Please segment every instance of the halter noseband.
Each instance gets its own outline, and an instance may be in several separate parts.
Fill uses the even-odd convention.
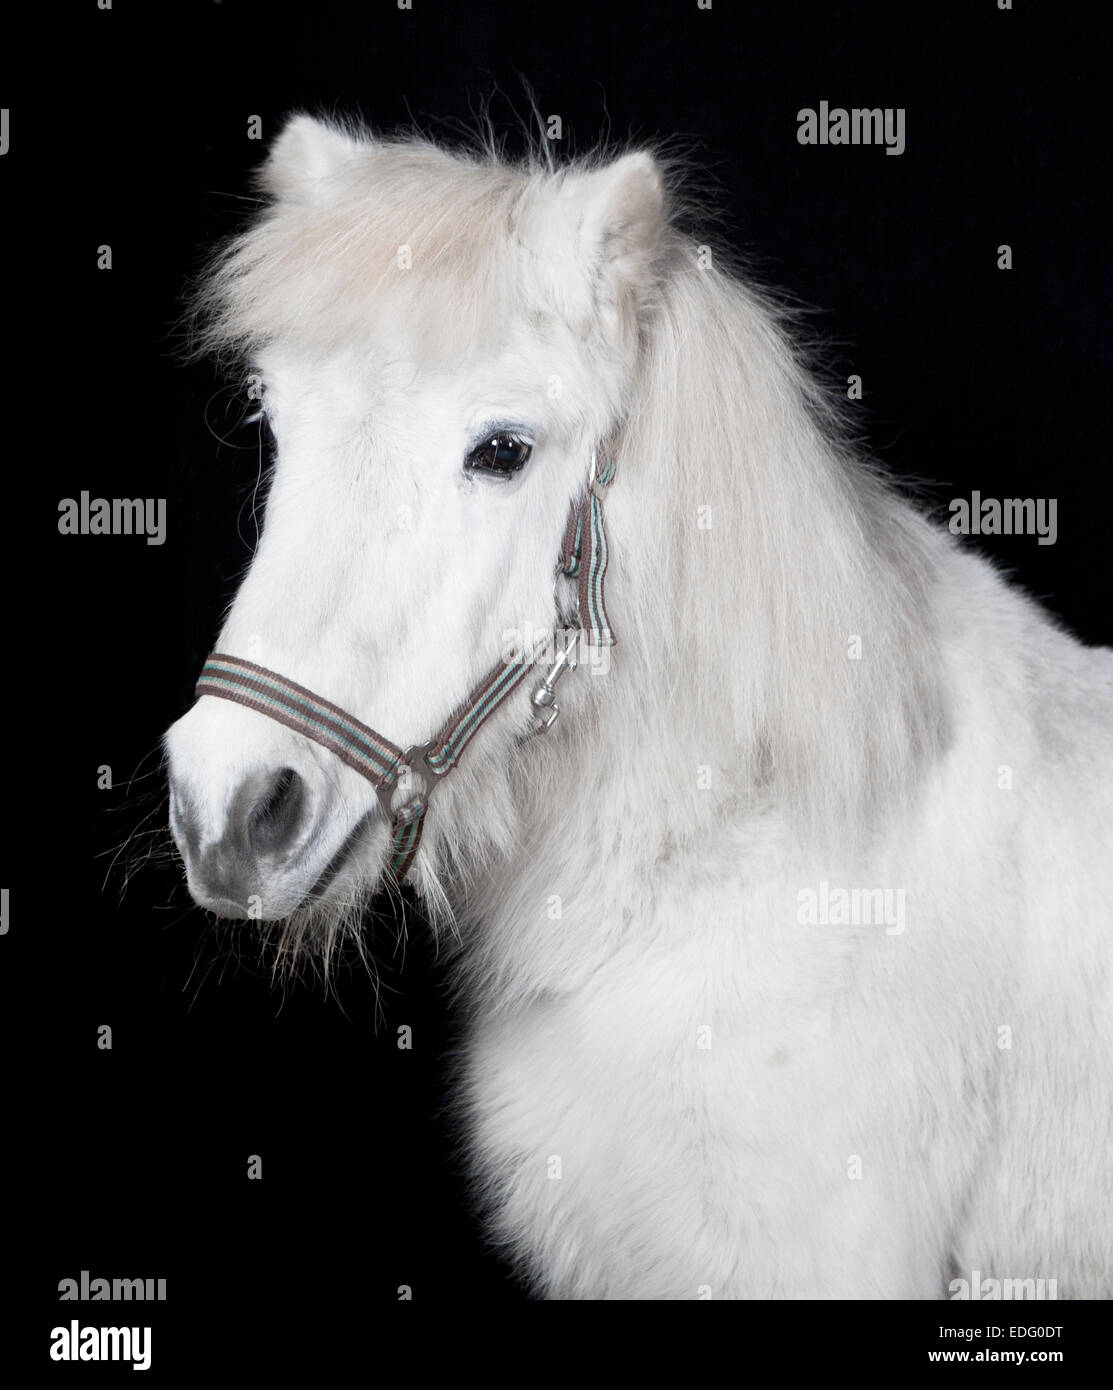
[[[206,658],[195,692],[227,699],[258,711],[323,746],[370,782],[393,831],[389,870],[398,885],[405,879],[419,848],[428,801],[435,784],[457,765],[465,748],[486,721],[520,685],[549,639],[495,666],[473,690],[429,743],[402,749],[337,706],[272,670],[218,651]],[[582,636],[590,646],[612,646],[615,640],[604,605],[604,580],[608,556],[601,501],[614,476],[615,462],[609,453],[601,469],[595,451],[587,487],[572,506],[561,549],[559,570],[577,581],[578,627],[566,624],[556,635],[556,656],[533,694],[533,733],[545,733],[560,715],[554,688],[563,674],[576,668],[578,644]],[[399,789],[405,797],[396,811],[392,804]]]

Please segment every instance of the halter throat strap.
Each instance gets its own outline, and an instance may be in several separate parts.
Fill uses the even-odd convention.
[[[388,872],[399,885],[406,878],[420,845],[429,798],[436,783],[451,772],[480,728],[521,684],[549,643],[548,637],[532,649],[521,651],[513,661],[499,661],[469,694],[428,744],[403,749],[338,706],[268,668],[219,651],[206,658],[194,693],[227,699],[263,714],[328,749],[372,785],[393,832]],[[575,670],[580,639],[592,646],[611,646],[616,641],[605,610],[603,583],[609,559],[601,503],[615,472],[614,458],[608,455],[600,468],[597,451],[587,487],[572,507],[561,550],[559,570],[577,580],[578,629],[569,626],[556,636],[555,657],[533,694],[534,718],[532,733],[545,733],[560,715],[554,687],[566,671]],[[401,803],[393,806],[401,790]]]

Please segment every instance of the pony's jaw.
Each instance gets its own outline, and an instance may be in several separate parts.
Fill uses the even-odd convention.
[[[165,739],[169,766],[171,831],[185,865],[189,892],[198,906],[226,919],[280,921],[302,908],[325,910],[358,889],[373,888],[385,866],[388,838],[385,822],[369,784],[328,755],[258,713],[206,696],[169,729]],[[284,793],[275,807],[274,789]]]

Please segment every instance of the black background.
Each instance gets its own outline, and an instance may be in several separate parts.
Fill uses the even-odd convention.
[[[328,996],[318,983],[279,990],[241,934],[219,931],[190,905],[166,836],[158,738],[188,706],[197,671],[250,554],[260,444],[230,386],[205,365],[182,366],[173,329],[187,277],[251,206],[248,176],[290,109],[337,110],[387,130],[414,120],[445,139],[488,107],[513,152],[531,83],[541,112],[563,116],[566,147],[684,135],[722,215],[715,235],[750,253],[763,278],[820,311],[815,325],[833,341],[827,385],[840,394],[851,371],[864,377],[861,428],[873,453],[937,507],[958,495],[1058,497],[1058,544],[1011,536],[981,543],[1086,641],[1109,643],[1107,385],[1105,36],[1097,9],[972,0],[953,5],[672,3],[471,4],[438,0],[286,6],[247,1],[97,7],[91,0],[49,20],[53,31],[6,44],[0,100],[12,108],[12,150],[0,163],[7,231],[27,234],[5,265],[8,305],[29,311],[21,334],[8,334],[9,514],[9,593],[23,636],[9,656],[13,753],[28,760],[9,797],[11,930],[0,942],[9,1071],[9,1148],[17,1210],[31,1217],[26,1263],[7,1264],[31,1311],[7,1325],[5,1357],[27,1356],[45,1379],[50,1326],[106,1308],[54,1302],[57,1280],[70,1275],[166,1276],[170,1300],[154,1309],[156,1375],[202,1363],[235,1310],[231,1344],[246,1365],[355,1326],[394,1332],[400,1284],[440,1310],[525,1297],[472,1224],[441,1106],[440,1058],[453,1033],[442,980],[412,903],[404,965],[389,911],[367,926],[380,980],[342,970]],[[795,112],[819,104],[907,108],[907,151],[799,146]],[[92,495],[167,498],[168,541],[58,535],[58,500]],[[919,1361],[947,1307],[927,1313],[898,1340],[903,1361]],[[867,1341],[877,1321],[852,1308],[837,1315]],[[247,1155],[262,1155],[263,1181],[246,1180]],[[1014,270],[997,270],[998,244],[1013,246]],[[413,1026],[414,1050],[396,1048],[398,1025]],[[95,269],[100,244],[112,245],[112,271]],[[113,1050],[96,1049],[99,1025],[113,1026]],[[775,1327],[768,1309],[734,1327]],[[113,790],[95,788],[100,765],[113,768]],[[263,142],[246,138],[250,116],[262,117]],[[792,1314],[794,1328],[832,1313]]]

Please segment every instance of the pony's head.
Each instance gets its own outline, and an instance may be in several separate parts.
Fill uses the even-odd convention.
[[[451,153],[419,140],[383,142],[299,115],[282,132],[260,174],[269,205],[252,227],[223,251],[201,287],[196,322],[200,347],[235,357],[261,385],[261,409],[275,440],[276,462],[257,551],[215,646],[304,686],[405,748],[427,742],[519,634],[523,644],[557,625],[568,581],[554,578],[565,524],[600,442],[614,435],[628,404],[665,224],[662,174],[653,156],[638,152],[558,171]],[[222,916],[283,920],[300,911],[325,916],[376,887],[387,863],[391,827],[373,785],[331,751],[254,708],[204,695],[167,733],[173,830],[196,902]],[[495,712],[431,807],[430,820],[448,852],[460,830],[452,800],[498,782],[532,718],[528,684]],[[425,848],[415,866],[414,882],[429,887]],[[491,811],[485,829],[497,835],[497,812]]]

